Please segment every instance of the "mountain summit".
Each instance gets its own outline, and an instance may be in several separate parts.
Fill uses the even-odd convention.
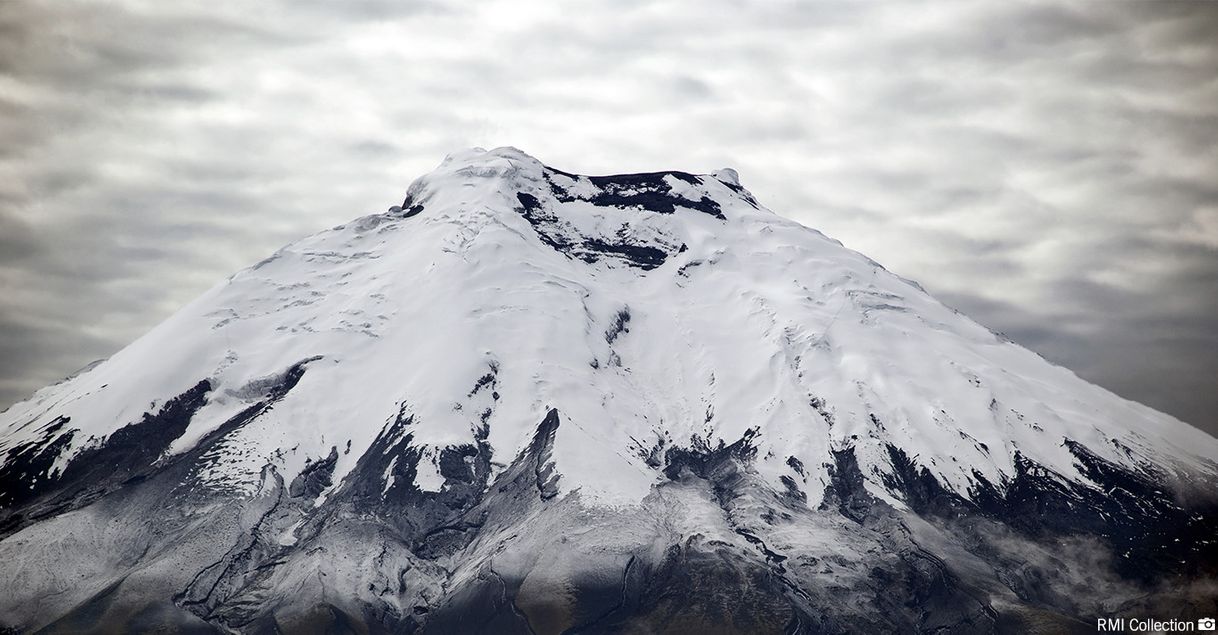
[[[459,152],[411,185],[402,204],[299,241],[217,286],[111,358],[0,413],[0,626],[22,631],[373,632],[902,632],[1093,631],[1095,618],[1121,614],[1202,618],[1218,599],[1210,582],[1218,562],[1218,440],[1161,413],[1117,397],[976,324],[876,263],[811,229],[769,212],[742,185],[734,170],[583,176],[556,170],[513,148]]]

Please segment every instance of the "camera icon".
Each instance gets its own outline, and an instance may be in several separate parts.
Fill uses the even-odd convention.
[[[1197,620],[1197,627],[1199,631],[1213,631],[1218,629],[1215,618],[1202,618]]]

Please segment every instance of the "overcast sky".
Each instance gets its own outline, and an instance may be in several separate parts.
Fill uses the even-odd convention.
[[[867,254],[993,329],[1110,389],[1218,434],[1218,2],[947,3],[725,2],[571,2],[560,15],[549,2],[234,1],[2,0],[0,18],[0,408],[124,346],[208,287],[294,239],[400,202],[410,181],[457,148],[515,145],[555,168],[584,173],[735,167],[762,202]]]

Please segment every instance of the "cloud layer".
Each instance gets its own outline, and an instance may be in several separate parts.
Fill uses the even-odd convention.
[[[383,0],[173,3],[142,1],[19,0],[0,6],[0,407],[118,349],[211,285],[293,239],[400,201],[407,183],[457,147],[515,145],[556,167],[584,173],[734,167],[763,202],[872,256],[973,317],[1097,383],[1218,434],[1218,37],[1218,5],[1210,3],[873,3],[579,2],[559,13],[543,2],[434,3]]]

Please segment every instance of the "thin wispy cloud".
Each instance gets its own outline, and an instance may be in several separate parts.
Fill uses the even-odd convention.
[[[583,2],[560,11],[546,3],[308,2],[18,2],[0,4],[0,404],[7,404],[126,344],[211,285],[295,238],[399,202],[408,182],[458,147],[514,145],[561,169],[590,173],[672,168],[701,172],[732,165],[764,203],[872,256],[988,326],[1103,385],[1215,432],[1218,428],[1218,17],[1218,5],[1203,3],[871,3]]]

